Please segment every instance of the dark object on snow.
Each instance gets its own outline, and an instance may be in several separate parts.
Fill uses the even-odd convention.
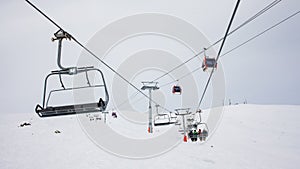
[[[58,130],[55,130],[54,134],[55,133],[57,134],[62,133]]]
[[[112,117],[117,118],[117,113],[116,112],[112,112]]]
[[[28,122],[25,122],[21,124],[20,123],[20,127],[30,126],[32,124]]]

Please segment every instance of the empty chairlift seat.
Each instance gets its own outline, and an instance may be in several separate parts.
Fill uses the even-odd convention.
[[[61,53],[62,43],[63,39],[67,39],[71,40],[71,35],[61,29],[54,34],[55,37],[51,40],[54,41],[58,40],[59,45],[58,46],[58,55],[57,64],[60,69],[58,70],[51,71],[51,73],[47,75],[45,79],[44,86],[43,100],[42,105],[37,105],[35,109],[36,113],[41,117],[46,117],[66,115],[86,113],[104,111],[106,109],[109,99],[108,91],[105,82],[103,73],[98,69],[92,66],[82,67],[63,67],[61,64]],[[53,106],[49,106],[48,103],[50,99],[52,93],[79,90],[87,89],[88,88],[101,88],[105,96],[100,96],[98,102],[94,101],[87,103],[78,103],[72,105],[66,104],[68,105]],[[65,87],[65,85],[63,81],[66,76],[73,77],[80,74],[84,75],[83,78],[87,81],[86,85],[80,86]],[[59,83],[61,84],[61,88],[52,89],[48,92],[47,88],[48,80],[50,76],[55,76],[59,78]],[[101,83],[96,84],[92,84],[89,79],[89,72],[94,72],[95,76],[99,74]],[[47,93],[48,95],[47,100],[46,97]]]
[[[154,125],[157,126],[162,125],[166,125],[170,124],[170,119],[169,114],[159,114],[155,116],[154,119]]]

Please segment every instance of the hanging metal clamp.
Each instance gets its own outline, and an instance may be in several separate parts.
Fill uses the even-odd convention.
[[[71,40],[72,38],[72,36],[68,33],[61,29],[56,32],[54,34],[55,37],[52,37],[51,40],[53,43],[55,40],[59,40],[66,39]]]
[[[78,71],[77,67],[72,67],[68,68],[68,74],[71,75],[75,75],[79,72]]]

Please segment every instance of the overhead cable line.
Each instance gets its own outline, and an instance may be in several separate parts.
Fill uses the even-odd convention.
[[[233,30],[230,32],[229,32],[227,36],[231,35],[232,34],[246,25],[263,14],[276,5],[280,2],[282,1],[280,0],[274,0],[273,2],[269,4],[265,7],[249,18]],[[195,58],[205,52],[204,51],[203,49],[202,51],[193,56],[184,62],[171,69],[171,70],[165,73],[153,80],[151,81],[153,82],[158,80],[164,77],[177,69],[181,67]],[[191,72],[190,72],[183,76],[173,81],[166,84],[161,85],[160,87],[162,87],[166,86],[170,84],[186,77],[190,74],[195,72],[201,68],[202,67],[198,68],[197,68]],[[224,39],[222,38],[221,38],[205,49],[207,49],[207,50],[221,42]],[[130,98],[125,99],[120,105],[127,103]],[[139,94],[135,95],[133,96],[135,97]]]
[[[206,92],[209,84],[211,80],[213,74],[217,63],[222,51],[224,45],[226,40],[231,26],[236,13],[240,2],[240,0],[237,0],[237,2],[231,18],[225,34],[219,50],[216,60],[216,62],[215,62],[209,77],[208,79],[205,87],[200,100],[197,108],[196,111],[198,110],[202,102]]]
[[[300,13],[300,11],[298,11],[292,14],[280,21],[264,30],[252,37],[245,41],[233,48],[227,51],[219,57],[222,57],[226,55],[227,55],[232,52],[243,46],[257,38],[273,29],[278,26],[282,24],[288,20],[293,18],[294,17],[298,14]],[[164,84],[160,86],[161,88],[169,85],[175,82],[177,82],[181,80],[201,69],[203,67],[199,67],[193,70],[193,71],[186,74],[177,79],[170,82]],[[140,97],[140,98],[136,100],[138,101],[140,100],[144,97]],[[134,97],[138,95],[136,93],[136,95]]]
[[[246,44],[260,36],[267,32],[283,23],[288,20],[300,13],[300,11],[298,11],[289,16],[279,22],[268,28],[256,35],[252,37],[246,41],[240,44],[228,51],[221,55],[221,57],[226,55]]]
[[[158,103],[145,94],[138,88],[129,81],[123,76],[115,70],[105,62],[101,59],[95,54],[80,42],[73,36],[69,34],[71,39],[72,39],[81,47],[96,59],[102,63],[104,65],[110,70],[117,75],[132,87],[155,104],[159,105]],[[24,0],[41,14],[45,17],[53,24],[58,28],[64,32],[66,32],[66,31],[49,17],[33,4],[28,0]],[[164,109],[170,112],[169,110],[161,106]]]
[[[253,36],[247,40],[243,42],[231,49],[227,51],[219,57],[222,57],[226,55],[243,46],[253,40],[257,38],[271,30],[276,27],[288,20],[300,13],[300,11],[298,11],[290,15],[284,19],[271,26],[257,34]],[[161,87],[163,87],[173,83],[179,81],[201,69],[202,68],[201,66],[179,78],[170,82],[168,82],[160,86]]]
[[[137,96],[139,92],[137,91],[135,92],[130,96],[129,95],[128,99],[125,100],[116,106],[113,107],[115,108],[119,107],[119,108],[125,104],[132,98],[136,97]],[[143,96],[143,98],[144,98],[144,97]]]
[[[198,110],[201,104],[206,92],[211,79],[213,73],[215,69],[215,67],[219,58],[224,45],[229,32],[231,26],[235,15],[239,5],[240,1],[241,0],[237,0],[237,2],[232,15],[228,26],[226,31],[224,37],[222,38],[223,40],[220,47],[216,60],[216,62],[215,62],[212,70],[209,77],[203,92],[202,95],[202,96],[198,105],[197,111]]]
[[[298,11],[290,15],[284,19],[271,26],[257,34],[249,39],[245,41],[233,48],[227,51],[219,57],[222,57],[229,54],[230,53],[239,48],[259,37],[264,34],[283,23],[290,19],[291,19],[296,16],[296,15],[300,13],[300,11]],[[160,86],[160,88],[162,88],[171,84],[179,81],[194,73],[202,68],[201,66],[199,67],[175,80],[166,83]],[[144,97],[140,97],[136,102],[142,99]],[[137,95],[135,92],[134,95],[135,98]],[[124,102],[126,102],[130,99],[128,99]],[[133,95],[132,96],[129,97],[132,97]]]
[[[238,30],[252,21],[258,17],[263,14],[276,5],[280,2],[282,1],[280,0],[276,0],[274,1],[264,8],[248,19],[240,25],[230,32],[229,32],[227,36],[231,35],[232,34]],[[164,77],[174,71],[178,69],[184,65],[189,62],[203,53],[204,53],[204,50],[201,51],[195,55],[188,59],[182,63],[176,66],[169,71],[154,79],[152,82],[156,81]],[[207,50],[216,45],[222,41],[224,37],[213,43],[213,44],[206,48]]]

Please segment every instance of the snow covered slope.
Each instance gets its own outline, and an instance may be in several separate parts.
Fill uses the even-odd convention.
[[[127,168],[131,169],[136,168],[175,168],[180,169],[189,168],[239,169],[243,168],[268,169],[294,169],[299,168],[300,162],[300,133],[299,128],[300,110],[300,106],[239,105],[233,106],[225,107],[223,118],[217,130],[211,138],[204,144],[195,143],[189,142],[180,144],[172,150],[167,153],[160,156],[148,159],[139,160],[135,160],[117,157],[102,150],[91,141],[82,130],[80,125],[76,116],[71,116],[60,118],[39,119],[34,113],[28,114],[3,114],[0,120],[0,169],[11,168],[33,169],[38,168],[60,169],[63,168],[87,168],[91,169],[96,168],[107,168],[122,169]],[[18,126],[25,121],[32,124],[28,126],[20,127]],[[93,121],[93,123],[103,123],[103,121]],[[61,133],[54,133],[57,129]]]

